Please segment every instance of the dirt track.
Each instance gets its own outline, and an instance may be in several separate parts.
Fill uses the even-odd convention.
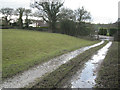
[[[53,71],[59,67],[61,65],[67,62],[81,53],[89,49],[100,45],[104,43],[104,41],[101,41],[101,42],[90,46],[84,47],[74,51],[68,53],[60,56],[51,60],[47,62],[37,66],[27,71],[23,72],[23,73],[18,75],[13,78],[7,79],[9,80],[4,81],[2,85],[0,85],[0,88],[22,88],[28,85],[36,80],[36,79],[41,77],[47,73],[49,73]]]

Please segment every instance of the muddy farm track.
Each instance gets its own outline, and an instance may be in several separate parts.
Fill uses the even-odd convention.
[[[36,79],[41,77],[47,73],[49,73],[53,71],[63,64],[67,62],[81,53],[82,53],[87,50],[94,47],[98,46],[104,43],[104,41],[101,41],[101,42],[90,46],[84,47],[74,51],[68,53],[53,59],[49,61],[35,67],[27,71],[23,72],[23,73],[16,76],[12,78],[10,78],[6,80],[2,83],[1,88],[22,88],[28,85],[36,80]]]

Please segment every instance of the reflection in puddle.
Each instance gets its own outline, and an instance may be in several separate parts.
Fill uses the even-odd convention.
[[[102,59],[103,61],[105,57],[110,46],[111,46],[112,42],[109,42],[109,43],[97,52],[97,54],[93,55],[91,59],[87,62],[86,62],[83,70],[81,71],[83,72],[78,71],[76,75],[72,77],[74,78],[71,79],[71,82],[72,86],[70,87],[75,88],[90,88],[94,87],[95,83],[95,79],[97,75],[97,74],[96,70],[99,65],[102,61]]]

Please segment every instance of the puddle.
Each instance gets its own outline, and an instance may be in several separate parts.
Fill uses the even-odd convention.
[[[114,37],[108,36],[99,35],[99,39],[101,40],[105,40],[112,41],[114,40]]]
[[[90,46],[84,47],[74,51],[68,53],[55,58],[50,60],[49,61],[39,65],[27,71],[23,72],[23,73],[18,75],[13,78],[7,79],[7,80],[3,82],[4,83],[0,85],[0,88],[22,88],[28,85],[33,82],[38,78],[39,78],[47,73],[49,73],[53,71],[59,67],[61,65],[67,62],[71,59],[75,57],[81,53],[89,49],[100,45],[104,43],[104,41],[102,41],[98,43]]]
[[[110,45],[111,47],[112,42],[109,42],[109,43],[97,52],[97,54],[93,55],[89,61],[85,63],[84,68],[83,68],[81,72],[81,70],[76,73],[77,74],[73,76],[71,80],[71,88],[90,88],[94,87],[95,83],[95,79],[97,76],[97,69],[102,61],[103,61],[107,53],[107,50],[108,52]]]

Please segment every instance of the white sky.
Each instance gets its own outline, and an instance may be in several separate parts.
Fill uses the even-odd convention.
[[[118,4],[118,9],[119,7],[118,12],[118,18],[120,18],[120,1]]]
[[[78,8],[84,6],[85,9],[91,13],[92,18],[92,22],[95,23],[109,23],[116,22],[118,17],[118,3],[120,0],[63,0],[61,1],[65,1],[64,6],[69,8],[73,9],[73,10]],[[4,7],[8,7],[15,8],[22,7],[29,8],[30,4],[31,1],[35,1],[33,0],[0,0],[0,8]]]

